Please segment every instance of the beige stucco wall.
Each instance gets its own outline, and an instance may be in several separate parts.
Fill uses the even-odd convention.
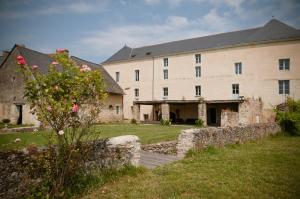
[[[124,101],[124,118],[128,119],[132,118],[132,114],[131,107],[135,99],[134,94],[134,89],[139,87],[139,96],[138,100],[142,101],[147,100],[163,100],[163,87],[169,87],[169,100],[194,100],[198,98],[195,95],[195,85],[201,85],[201,89],[202,97],[206,100],[228,100],[233,99],[232,92],[232,84],[238,83],[240,88],[240,96],[247,98],[262,99],[264,109],[269,110],[275,105],[284,102],[286,96],[278,94],[278,80],[290,80],[290,96],[296,99],[300,99],[300,41],[292,41],[288,42],[281,42],[232,48],[182,54],[151,58],[143,60],[129,61],[118,63],[103,64],[105,68],[115,79],[115,72],[120,72],[120,78],[119,85],[125,90]],[[283,58],[290,58],[290,71],[280,71],[278,60]],[[234,64],[237,62],[242,62],[242,75],[236,75]],[[195,66],[201,66],[201,78],[195,78]],[[195,64],[195,54],[201,53],[202,64]],[[163,77],[163,69],[169,69],[169,79],[164,81]],[[140,70],[140,81],[136,83],[134,70]],[[163,58],[169,57],[169,67],[163,67]],[[141,115],[145,114],[141,105]],[[151,114],[152,108],[146,110]]]

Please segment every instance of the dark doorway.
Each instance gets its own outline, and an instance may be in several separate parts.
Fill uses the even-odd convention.
[[[216,124],[217,123],[216,119],[217,121],[217,113],[216,108],[209,108],[208,110],[209,112],[208,116],[209,114],[209,120],[210,124]]]
[[[170,112],[170,119],[172,123],[175,123],[176,121],[176,114],[174,112]]]
[[[18,112],[18,117],[17,122],[18,126],[20,124],[22,124],[22,105],[16,105]]]

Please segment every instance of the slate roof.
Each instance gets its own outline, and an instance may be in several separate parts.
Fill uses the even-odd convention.
[[[125,46],[113,55],[103,63],[107,63],[114,62],[131,60],[149,58],[157,56],[162,56],[180,53],[206,50],[231,47],[243,45],[255,44],[278,41],[282,41],[292,39],[300,39],[300,31],[276,19],[271,19],[268,23],[261,27],[244,30],[218,34],[207,36],[195,38],[176,41],[137,48],[132,48]]]
[[[2,56],[0,56],[0,65],[1,65],[4,59],[4,57]]]
[[[71,56],[71,59],[76,62],[76,64],[80,66],[85,64],[86,65],[90,67],[95,70],[100,70],[101,73],[104,79],[104,81],[106,85],[107,92],[117,94],[124,94],[123,90],[122,89],[114,80],[109,74],[103,67],[103,66],[87,61],[74,56]]]
[[[47,73],[48,69],[48,67],[54,59],[48,54],[46,54],[33,50],[27,48],[19,45],[15,45],[12,49],[9,54],[6,58],[2,63],[0,61],[0,68],[2,67],[4,63],[12,53],[14,50],[18,51],[18,54],[22,55],[25,59],[28,65],[35,65],[39,66],[39,70],[43,73]],[[111,93],[120,94],[124,94],[123,90],[120,87],[107,72],[103,67],[94,63],[89,62],[76,57],[71,57],[76,63],[77,64],[81,66],[81,65],[85,64],[89,66],[94,69],[99,69],[101,72],[103,76],[106,86],[107,92]]]

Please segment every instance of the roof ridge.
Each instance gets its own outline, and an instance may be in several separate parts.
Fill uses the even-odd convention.
[[[238,30],[234,31],[226,32],[219,33],[208,35],[198,37],[194,37],[186,39],[175,40],[167,42],[154,44],[150,45],[140,46],[141,47],[131,48],[133,49],[137,49],[142,48],[155,46],[159,45],[172,43],[174,42],[178,42],[185,41],[189,40],[202,38],[214,36],[225,34],[235,33],[240,32],[253,30],[257,29],[258,30],[262,28],[263,26],[260,27],[252,28],[242,30]]]
[[[73,58],[83,61],[96,65],[100,66],[101,68],[102,66],[103,65],[99,64],[83,59],[76,56],[72,56],[74,55],[70,56],[71,60]]]

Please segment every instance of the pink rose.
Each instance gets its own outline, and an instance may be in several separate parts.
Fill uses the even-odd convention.
[[[55,52],[59,53],[63,53],[67,50],[66,49],[60,48],[55,50],[57,51]]]
[[[33,65],[32,68],[34,70],[38,68],[38,66],[37,65]]]
[[[79,108],[80,107],[76,104],[74,104],[72,108],[72,112],[76,113],[77,111],[78,113]]]
[[[25,65],[26,65],[26,61],[23,56],[19,55],[17,58],[17,63],[22,66]]]
[[[58,62],[54,61],[50,64],[53,65],[58,65]]]

